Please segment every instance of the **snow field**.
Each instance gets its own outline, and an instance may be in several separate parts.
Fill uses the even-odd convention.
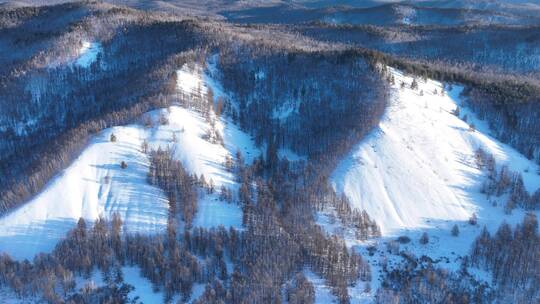
[[[150,148],[172,149],[176,158],[181,161],[188,171],[198,175],[204,174],[207,181],[212,180],[218,190],[222,185],[234,191],[238,189],[236,177],[223,166],[226,156],[234,157],[238,149],[249,163],[260,153],[249,136],[225,118],[216,118],[215,128],[222,134],[224,145],[206,140],[204,136],[212,126],[197,111],[173,105],[167,109],[156,110],[143,115],[142,122],[150,118],[151,126],[140,124],[114,127],[104,130],[92,138],[82,153],[70,166],[50,181],[43,191],[21,207],[0,218],[0,252],[5,252],[17,259],[32,259],[38,252],[50,252],[81,217],[91,222],[101,216],[108,218],[115,212],[119,213],[124,222],[124,229],[130,232],[149,233],[160,233],[166,230],[168,207],[166,196],[161,189],[148,184],[146,178],[150,161],[142,149],[142,144],[146,141]],[[222,225],[241,228],[242,214],[239,206],[217,200],[216,195],[201,195],[194,225],[207,228]],[[180,91],[196,87],[207,87],[201,67],[197,67],[201,72],[188,73],[184,66],[178,79]],[[126,161],[127,166],[124,170],[119,164]],[[111,134],[115,134],[116,142],[111,141]]]
[[[477,131],[470,131],[468,124],[452,113],[460,102],[459,98],[462,88],[457,85],[441,96],[442,84],[431,80],[424,82],[419,79],[419,90],[411,90],[412,77],[406,76],[395,70],[391,70],[395,78],[392,101],[378,127],[365,139],[339,164],[332,177],[333,185],[339,193],[345,193],[355,207],[366,210],[371,217],[380,225],[383,235],[394,235],[404,229],[432,228],[437,223],[448,221],[465,221],[476,211],[481,219],[500,222],[501,214],[486,204],[485,198],[478,192],[485,173],[478,169],[474,157],[475,151],[481,147],[486,151],[493,154],[499,165],[507,164],[511,170],[522,172],[527,189],[531,191],[540,188],[540,178],[536,173],[538,169],[536,165],[510,147],[481,132],[486,131],[483,125],[472,113],[468,112],[469,120],[475,121],[478,126]],[[401,81],[405,83],[405,88],[400,88]],[[464,112],[467,108],[460,107]]]
[[[346,240],[347,244],[356,248],[371,265],[373,277],[371,284],[372,294],[367,296],[357,287],[350,291],[354,302],[372,301],[382,276],[382,263],[386,263],[390,269],[398,266],[404,260],[399,256],[388,252],[388,245],[401,235],[408,236],[411,240],[408,244],[399,244],[399,251],[411,252],[415,257],[429,256],[437,266],[455,271],[459,270],[462,257],[468,254],[472,243],[484,225],[493,233],[504,220],[513,226],[522,221],[525,211],[516,208],[511,214],[505,214],[503,208],[507,195],[497,198],[492,197],[488,200],[480,191],[481,185],[487,177],[477,166],[474,152],[479,148],[493,155],[499,168],[505,164],[510,170],[522,173],[525,186],[531,193],[540,187],[539,167],[514,149],[490,137],[488,125],[467,108],[461,93],[463,88],[459,86],[447,87],[442,95],[443,84],[430,80],[417,79],[419,87],[415,90],[410,89],[413,78],[393,69],[389,69],[395,79],[391,101],[378,127],[366,138],[360,142],[338,166],[332,176],[332,183],[338,193],[345,193],[354,207],[365,210],[380,225],[383,238],[362,242],[355,239],[353,234],[333,219],[332,211],[318,213],[318,222],[328,233],[342,235]],[[479,280],[490,282],[490,274],[470,267],[469,272]],[[467,221],[474,212],[478,217],[478,225],[471,226]],[[420,244],[419,239],[424,232],[428,232],[429,240],[427,245]],[[451,230],[454,224],[460,228],[459,236],[451,236]],[[371,244],[376,247],[373,257],[369,255],[367,249]],[[460,118],[453,114],[458,106],[460,110]],[[475,131],[470,130],[469,123],[474,123]],[[466,113],[467,121],[462,120]],[[495,199],[497,206],[491,204]]]

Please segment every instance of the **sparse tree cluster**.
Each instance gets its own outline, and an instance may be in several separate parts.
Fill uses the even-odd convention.
[[[466,303],[485,304],[492,303],[493,298],[485,284],[480,284],[467,274],[457,274],[430,265],[424,268],[416,269],[397,269],[390,272],[383,281],[382,286],[376,293],[376,303],[384,304],[389,303],[397,303],[401,304],[412,303]]]
[[[536,216],[532,213],[525,216],[524,221],[513,229],[508,224],[504,222],[493,236],[484,228],[474,243],[471,250],[471,261],[472,265],[488,270],[492,273],[494,283],[497,284],[497,295],[502,302],[525,303],[531,303],[537,300],[540,296],[537,286],[540,286],[540,279],[538,275],[538,269],[540,269],[540,259],[538,259],[540,252],[540,236],[538,232],[538,222]]]
[[[478,149],[475,154],[477,164],[482,169],[487,172],[488,178],[482,187],[482,192],[489,196],[495,195],[494,196],[499,197],[504,194],[509,194],[504,207],[505,208],[505,212],[510,213],[514,208],[519,207],[528,210],[537,210],[540,206],[540,188],[531,195],[526,189],[524,185],[523,178],[520,172],[514,172],[506,166],[502,166],[499,170],[493,156],[482,149]]]
[[[174,217],[179,212],[187,226],[190,228],[197,209],[198,192],[196,187],[198,183],[204,186],[209,187],[203,176],[199,179],[186,171],[181,162],[174,159],[171,151],[158,149],[150,152],[150,166],[148,176],[149,183],[153,185],[157,185],[164,190],[168,197],[170,214]]]
[[[315,290],[312,283],[301,273],[298,273],[292,282],[290,282],[287,288],[287,302],[291,304],[310,304],[315,303]]]

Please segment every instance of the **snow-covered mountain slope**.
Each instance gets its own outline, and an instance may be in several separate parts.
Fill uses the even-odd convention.
[[[151,132],[147,140],[152,149],[171,149],[176,159],[180,160],[187,171],[198,175],[204,175],[206,181],[213,183],[218,190],[222,185],[236,193],[239,187],[234,174],[226,170],[223,164],[228,156],[233,158],[239,149],[246,160],[250,161],[260,153],[249,136],[243,132],[236,126],[225,119],[216,120],[215,127],[224,138],[224,145],[213,143],[204,138],[210,127],[205,119],[196,111],[177,106],[152,112],[149,116],[157,126]],[[193,225],[207,228],[222,225],[240,228],[242,224],[242,212],[239,206],[235,204],[229,204],[219,201],[216,194],[201,193],[197,212]],[[159,122],[163,117],[169,122],[164,125]]]
[[[91,220],[117,212],[121,215],[128,229],[138,232],[158,232],[165,228],[166,224],[168,208],[166,197],[160,189],[147,184],[146,179],[149,162],[145,154],[141,152],[141,146],[145,131],[137,125],[107,129],[95,137],[74,163],[57,177],[36,197],[18,209],[0,219],[0,250],[18,258],[31,258],[38,252],[52,250],[58,240],[64,237],[66,232],[71,229],[80,217]],[[111,132],[117,136],[117,143],[109,140]],[[120,161],[125,161],[129,164],[125,170],[120,167]]]
[[[5,252],[16,258],[32,258],[37,252],[50,252],[59,239],[63,238],[68,230],[72,229],[80,217],[92,221],[100,216],[109,217],[118,211],[129,232],[160,233],[165,231],[168,213],[168,205],[166,197],[162,190],[147,183],[149,160],[141,145],[146,141],[151,149],[172,149],[176,158],[181,161],[187,170],[198,175],[204,174],[207,181],[212,180],[216,187],[226,186],[234,191],[238,188],[235,175],[224,168],[225,157],[235,155],[239,149],[248,163],[260,153],[251,138],[228,120],[211,113],[216,130],[223,138],[224,144],[212,142],[204,137],[211,128],[210,122],[195,110],[177,106],[145,113],[138,123],[106,129],[95,136],[77,159],[66,169],[51,181],[43,191],[26,204],[0,219],[0,252]],[[242,212],[238,205],[219,201],[216,196],[201,193],[194,226],[210,227],[222,225],[240,228],[242,223]],[[179,92],[186,94],[190,86],[200,88],[217,86],[201,68],[189,69],[180,69],[186,75],[177,78]],[[128,166],[123,170],[120,165],[123,160]],[[116,142],[111,141],[111,134],[115,134]],[[219,92],[220,87],[216,87],[214,91]]]
[[[461,87],[455,86],[441,96],[442,84],[431,80],[425,82],[418,79],[419,88],[415,90],[410,89],[413,78],[391,69],[395,79],[392,100],[378,128],[367,138],[355,147],[348,157],[341,162],[331,178],[338,193],[344,192],[355,207],[365,210],[380,225],[383,235],[393,235],[404,229],[432,228],[439,221],[465,221],[476,211],[482,221],[501,221],[503,208],[493,208],[479,191],[484,176],[475,163],[475,152],[479,147],[494,155],[498,165],[507,164],[511,170],[522,173],[526,187],[530,192],[540,188],[540,178],[537,173],[538,167],[513,149],[489,136],[485,125],[468,112],[469,121],[474,121],[478,131],[469,131],[469,125],[452,113],[460,102]],[[460,107],[462,114],[467,112],[466,108]],[[406,87],[401,88],[402,81]]]
[[[328,233],[342,235],[349,246],[353,246],[370,264],[373,276],[370,292],[365,292],[363,283],[349,289],[352,303],[370,303],[374,301],[375,292],[380,287],[383,263],[390,269],[397,267],[405,261],[397,252],[407,252],[417,257],[426,256],[432,258],[435,265],[454,271],[459,270],[463,256],[468,254],[472,243],[485,225],[493,233],[504,220],[513,225],[521,221],[525,213],[523,209],[516,209],[510,214],[506,214],[503,207],[508,195],[488,198],[481,191],[482,184],[487,177],[478,167],[475,160],[475,152],[479,148],[493,155],[499,167],[505,165],[511,170],[522,174],[526,189],[531,193],[540,187],[540,178],[538,166],[510,147],[489,136],[489,129],[486,123],[480,120],[469,110],[460,95],[462,88],[455,85],[441,94],[444,85],[435,81],[417,79],[419,87],[416,91],[409,88],[413,78],[391,69],[395,82],[392,88],[391,102],[378,127],[366,138],[360,142],[338,166],[332,176],[332,183],[338,193],[344,193],[354,207],[365,210],[380,225],[383,235],[381,239],[364,242],[358,241],[353,233],[336,221],[332,209],[318,214],[318,222]],[[483,271],[470,267],[468,271],[478,279],[490,283],[490,275]],[[397,244],[395,236],[408,236],[411,242]],[[467,222],[473,213],[478,214],[478,225],[471,225]],[[420,244],[419,239],[425,231],[430,238],[427,244]],[[454,224],[459,227],[459,236],[453,236],[450,232]],[[460,110],[460,118],[453,113],[457,106]],[[390,245],[397,246],[398,251],[391,253]],[[469,123],[474,123],[476,131],[469,130]],[[372,244],[377,252],[367,250]],[[461,119],[466,115],[468,123]],[[401,88],[402,81],[406,85]]]

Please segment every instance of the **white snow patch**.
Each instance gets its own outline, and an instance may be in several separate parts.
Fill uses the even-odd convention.
[[[221,226],[228,227],[233,227],[237,229],[242,229],[242,211],[238,204],[225,202],[219,200],[216,194],[204,195],[202,199],[199,199],[197,213],[194,220],[193,225],[195,227],[209,228]]]
[[[307,159],[307,157],[303,155],[300,155],[288,148],[281,148],[279,149],[278,150],[278,157],[282,159],[283,158],[287,158],[288,161],[296,162],[297,161],[306,161]]]
[[[255,79],[258,80],[262,80],[266,79],[266,75],[265,71],[261,70],[259,70],[259,71],[255,73]]]
[[[75,62],[76,65],[86,68],[90,67],[90,65],[96,61],[98,54],[103,51],[101,43],[97,42],[93,42],[83,41],[81,47],[78,52],[78,57]]]
[[[37,297],[29,297],[19,298],[15,292],[7,286],[4,286],[0,288],[0,299],[2,304],[32,304],[41,303],[41,300]]]
[[[78,291],[88,285],[97,287],[102,286],[105,284],[102,276],[101,270],[100,272],[97,268],[95,268],[91,271],[90,276],[86,278],[81,276],[80,275],[75,277],[75,290]]]
[[[192,288],[192,293],[190,299],[192,304],[194,302],[202,296],[205,290],[206,286],[205,284],[199,283],[195,283]]]
[[[178,90],[185,94],[195,94],[192,92],[200,93],[201,98],[206,100],[209,89],[212,91],[214,103],[220,98],[229,100],[233,106],[237,106],[230,94],[226,92],[217,79],[219,76],[219,71],[217,67],[217,56],[212,56],[208,61],[208,69],[204,70],[200,65],[196,64],[194,66],[184,65],[181,69],[177,71],[177,86]],[[217,118],[212,111],[212,117],[216,119],[216,128],[222,136],[224,140],[225,149],[230,156],[235,156],[237,151],[241,152],[245,162],[249,164],[260,155],[260,151],[256,146],[251,136],[243,131],[227,117],[221,116]],[[203,119],[202,124],[209,125]]]
[[[205,136],[211,128],[210,123],[195,110],[174,106],[159,114],[168,116],[169,124],[160,126],[157,136],[166,140],[172,138],[173,132],[178,140],[172,146],[177,158],[181,161],[188,170],[199,175],[203,174],[208,182],[210,178],[219,189],[222,185],[236,191],[238,187],[233,173],[227,171],[223,164],[227,156],[235,158],[238,150],[248,165],[261,154],[250,136],[241,130],[227,118],[222,116],[217,117],[212,110],[209,118],[215,121],[215,129],[223,138],[223,145],[206,140]],[[209,87],[214,93],[214,99],[219,97],[227,96],[219,84],[203,71],[201,67],[197,65],[193,67],[183,67],[177,73],[183,76],[178,77],[178,88],[184,93],[190,93],[196,88],[196,92],[205,97]],[[200,90],[197,88],[205,88]]]
[[[186,64],[180,69],[176,71],[177,78],[177,89],[182,92],[186,94],[194,94],[199,96],[202,94],[206,94],[207,88],[205,84],[201,81],[202,75],[202,67],[198,65],[192,65]]]
[[[227,99],[233,101],[234,99],[227,93],[218,80],[221,75],[217,65],[218,54],[211,56],[207,62],[207,69],[202,73],[202,77],[198,80],[205,84],[205,86],[211,89],[214,97],[214,102],[218,100],[218,98],[222,98]]]
[[[244,132],[229,119],[223,116],[217,117],[212,110],[210,118],[215,121],[215,129],[223,138],[223,145],[209,141],[203,138],[211,128],[206,118],[193,110],[177,107],[171,107],[168,111],[169,124],[161,127],[160,132],[175,132],[176,142],[171,145],[176,156],[189,171],[199,175],[203,174],[209,183],[210,179],[218,190],[223,186],[236,193],[239,188],[236,176],[225,168],[224,163],[227,157],[235,158],[239,151],[247,164],[252,163],[261,153],[250,136]],[[198,94],[203,100],[208,98],[208,92],[212,91],[214,102],[221,98],[231,100],[230,96],[216,79],[219,75],[216,62],[218,57],[212,56],[208,61],[208,68],[206,72],[200,65],[184,66],[178,71],[177,88],[185,94]],[[242,212],[239,206],[218,200],[217,195],[204,195],[199,201],[198,209],[193,226],[209,228],[221,225],[227,227],[234,227],[238,229],[242,228]],[[164,135],[169,139],[172,135]],[[183,130],[179,132],[173,130]]]
[[[331,288],[326,284],[325,280],[310,270],[305,268],[304,273],[305,277],[313,284],[315,291],[315,303],[320,304],[337,303],[337,299],[331,292]]]
[[[135,288],[128,294],[131,299],[138,297],[137,303],[141,302],[144,303],[159,303],[163,302],[164,295],[162,291],[154,292],[152,283],[146,278],[142,276],[140,268],[137,266],[125,266],[121,268],[123,278],[125,283],[133,286]],[[76,283],[75,290],[79,291],[88,284],[96,288],[101,287],[106,285],[102,272],[96,268],[91,273],[89,278],[78,276],[74,279]],[[114,273],[111,273],[112,278],[114,279]]]
[[[216,124],[223,136],[225,147],[231,156],[235,156],[239,150],[246,164],[252,164],[255,159],[259,157],[261,153],[260,149],[256,147],[255,143],[251,136],[243,131],[236,125],[229,120],[225,118],[221,118],[220,123]]]
[[[164,298],[164,294],[160,291],[156,292],[153,291],[152,284],[148,279],[142,276],[139,267],[133,267],[127,266],[122,268],[124,282],[131,285],[136,288],[129,294],[130,298],[138,297],[138,302],[147,303],[162,303]]]
[[[208,183],[211,179],[218,189],[222,186],[231,187],[235,185],[235,179],[234,175],[226,170],[223,164],[227,155],[232,155],[227,149],[218,143],[212,143],[204,138],[210,128],[209,124],[205,120],[198,112],[177,106],[173,106],[168,109],[152,112],[156,118],[162,116],[168,118],[168,124],[162,125],[158,125],[155,132],[151,136],[149,142],[151,148],[156,149],[160,146],[162,149],[171,148],[176,159],[180,160],[187,171],[197,174],[197,176],[204,175]],[[177,138],[173,142],[173,136]]]

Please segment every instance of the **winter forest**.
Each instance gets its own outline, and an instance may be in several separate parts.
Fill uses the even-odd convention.
[[[540,237],[538,223],[540,201],[540,4],[532,0],[358,1],[350,0],[236,1],[214,0],[120,0],[88,1],[0,0],[0,303],[273,303],[309,304],[316,303],[464,303],[540,303]]]

